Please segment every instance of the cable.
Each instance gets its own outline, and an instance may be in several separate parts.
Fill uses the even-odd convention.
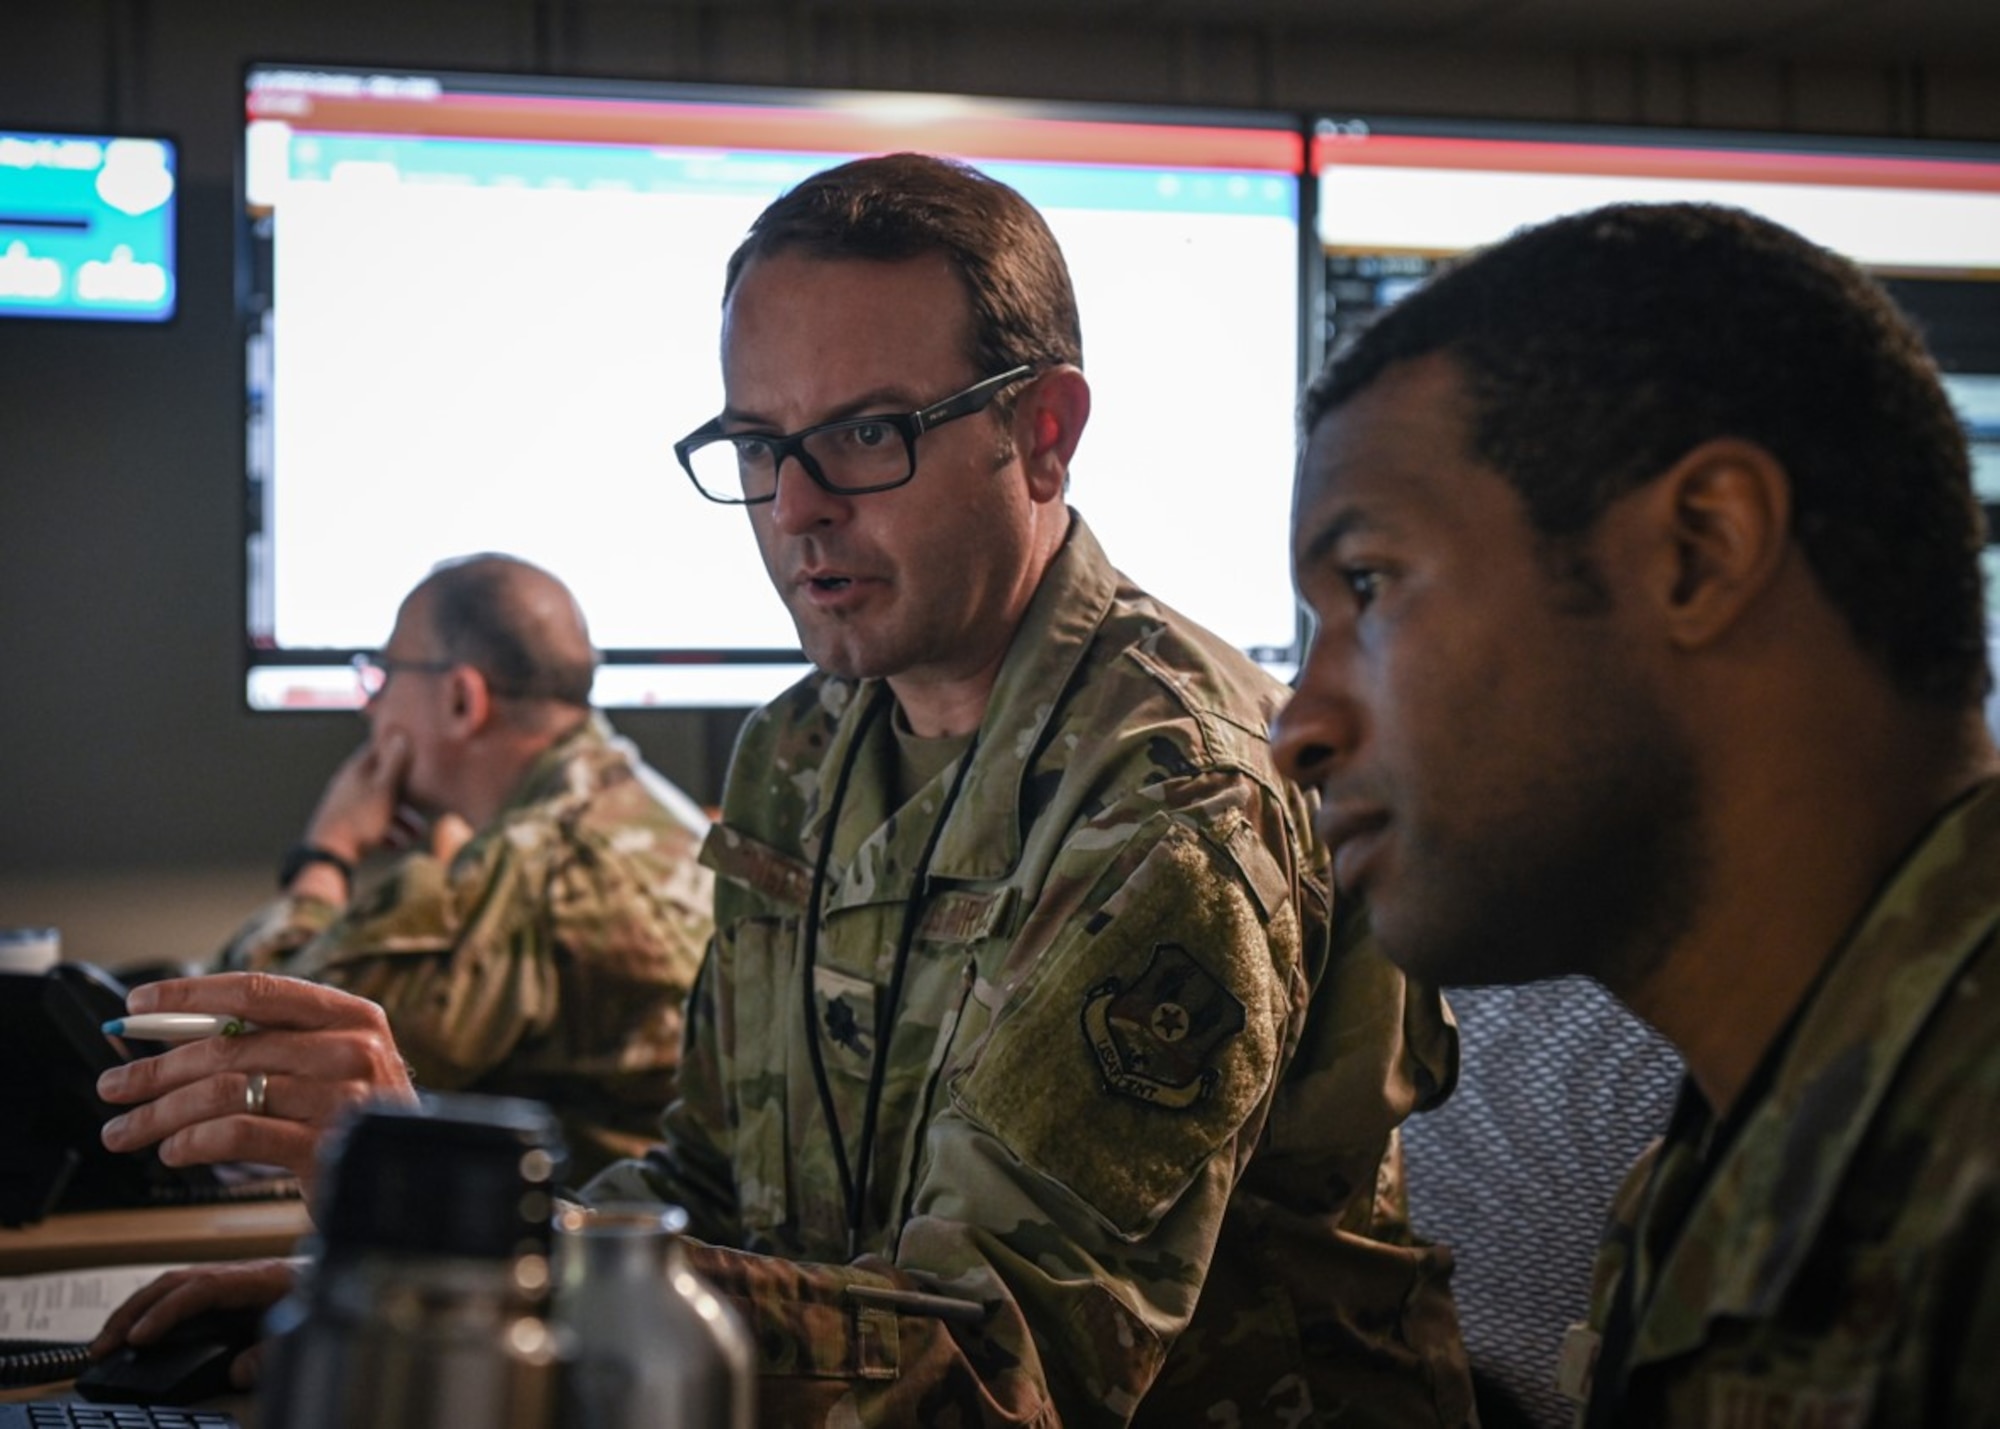
[[[87,1343],[0,1339],[0,1387],[9,1388],[50,1384],[73,1379],[91,1362]]]

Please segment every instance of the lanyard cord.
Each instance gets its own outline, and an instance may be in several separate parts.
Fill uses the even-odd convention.
[[[852,1261],[859,1252],[879,1109],[885,1085],[890,1041],[934,853],[978,749],[977,733],[960,757],[957,771],[916,865],[911,892],[905,904],[886,998],[876,1006],[875,1039],[856,1164],[851,1168],[824,1061],[814,978],[823,902],[840,810],[864,739],[885,700],[879,697],[862,714],[837,775],[810,886],[802,955],[802,992],[809,1056],[821,1109],[833,1147],[847,1226],[847,1258]]]

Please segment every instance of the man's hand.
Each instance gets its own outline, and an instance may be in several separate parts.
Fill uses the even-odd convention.
[[[133,1151],[158,1143],[161,1160],[171,1167],[241,1161],[282,1166],[310,1190],[318,1170],[321,1143],[332,1126],[352,1108],[377,1099],[412,1105],[416,1095],[381,1008],[373,1002],[319,984],[265,973],[231,973],[142,984],[128,995],[129,1012],[195,1012],[236,1016],[254,1022],[259,1030],[235,1036],[204,1038],[102,1073],[97,1092],[106,1101],[134,1108],[104,1125],[100,1139],[113,1152]],[[253,1074],[263,1076],[262,1110],[254,1110]]]
[[[141,1288],[113,1311],[89,1348],[93,1359],[101,1359],[126,1344],[149,1345],[179,1324],[205,1311],[223,1309],[268,1309],[290,1292],[296,1274],[292,1262],[272,1259],[190,1267],[166,1273]],[[238,1389],[248,1389],[254,1386],[263,1349],[261,1342],[239,1354],[230,1366],[230,1380]]]
[[[462,816],[447,812],[437,816],[430,824],[431,853],[439,862],[449,865],[459,852],[474,836],[474,829]]]
[[[396,839],[403,800],[403,786],[410,760],[409,740],[401,730],[390,730],[358,747],[338,768],[326,786],[306,829],[305,842],[327,849],[354,864]]]

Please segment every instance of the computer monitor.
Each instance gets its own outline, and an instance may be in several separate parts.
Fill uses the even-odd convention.
[[[175,246],[177,151],[171,140],[133,135],[0,131],[0,316],[149,323],[170,320],[176,309]]]
[[[1010,103],[969,98],[729,90],[650,83],[257,64],[247,71],[242,255],[248,378],[247,693],[253,709],[344,707],[358,702],[348,657],[385,639],[399,599],[442,556],[503,549],[548,566],[576,590],[605,658],[595,694],[603,705],[742,706],[771,697],[805,670],[790,621],[764,574],[743,511],[704,502],[675,463],[670,444],[720,410],[719,321],[724,261],[765,203],[805,176],[855,155],[910,148],[959,156],[1019,189],[1045,213],[1066,253],[1078,291],[1094,410],[1073,465],[1070,497],[1127,575],[1282,672],[1294,657],[1297,615],[1282,555],[1301,357],[1303,127],[1295,116]]]
[[[2000,147],[1975,144],[1619,128],[1322,116],[1315,121],[1310,157],[1322,265],[1317,345],[1323,353],[1353,324],[1399,297],[1449,256],[1498,240],[1523,226],[1614,201],[1701,201],[1737,205],[1784,224],[1872,270],[1923,329],[1971,439],[1977,488],[1991,515],[2000,511]]]

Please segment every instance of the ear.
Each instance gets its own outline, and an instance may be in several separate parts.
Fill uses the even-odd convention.
[[[1683,650],[1709,646],[1736,626],[1768,591],[1783,566],[1792,540],[1790,478],[1782,463],[1762,445],[1738,438],[1717,438],[1692,448],[1647,489],[1662,557],[1654,590],[1670,636]]]
[[[1065,364],[1044,372],[1029,385],[1016,406],[1014,426],[1015,445],[1028,473],[1031,497],[1040,504],[1060,499],[1066,483],[1069,463],[1089,416],[1091,401],[1088,383],[1080,369]]]
[[[473,666],[461,664],[452,668],[446,675],[444,696],[447,701],[447,727],[461,739],[468,739],[486,727],[493,716],[493,698],[484,675]]]

